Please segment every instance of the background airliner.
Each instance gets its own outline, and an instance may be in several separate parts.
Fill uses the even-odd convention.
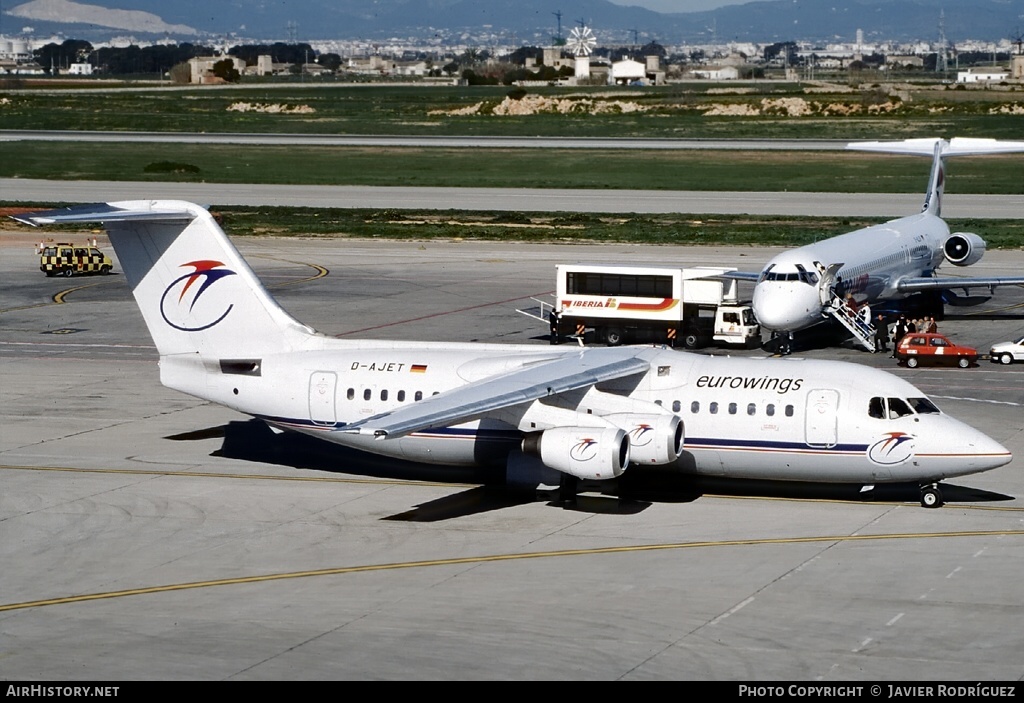
[[[940,215],[945,179],[945,156],[1011,153],[1024,151],[1024,142],[955,138],[950,141],[939,139],[914,139],[901,141],[850,143],[848,149],[931,156],[933,161],[922,212],[783,252],[770,260],[760,273],[734,273],[727,276],[756,281],[752,299],[753,310],[762,327],[787,340],[794,334],[834,317],[868,348],[874,351],[871,330],[846,314],[840,301],[849,292],[857,303],[882,303],[890,309],[912,305],[922,314],[933,314],[941,319],[944,298],[954,302],[954,291],[1024,283],[1024,276],[1002,277],[938,277],[937,270],[944,260],[957,267],[969,266],[981,260],[987,245],[978,234],[951,231]]]
[[[1005,466],[1013,457],[1000,443],[942,412],[915,386],[881,370],[835,361],[711,357],[651,347],[553,349],[549,346],[342,340],[322,335],[291,317],[273,300],[207,210],[189,202],[156,200],[116,202],[17,216],[18,220],[32,225],[103,222],[160,356],[160,377],[163,385],[259,418],[278,430],[292,430],[379,455],[443,465],[504,467],[509,485],[576,487],[580,479],[608,484],[633,465],[708,476],[861,484],[917,483],[925,507],[942,505],[940,480]]]

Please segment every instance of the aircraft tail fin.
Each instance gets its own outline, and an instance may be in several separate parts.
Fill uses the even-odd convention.
[[[926,138],[895,141],[854,142],[847,145],[846,149],[887,153],[931,156],[933,160],[926,197],[922,211],[938,216],[941,214],[941,201],[944,189],[945,176],[943,158],[950,156],[982,155],[1011,153],[1024,151],[1024,142],[977,138],[954,138],[948,141],[938,138]]]
[[[272,299],[208,210],[189,202],[164,200],[103,203],[21,215],[14,219],[35,226],[51,224],[103,222],[121,267],[161,356],[187,354],[209,359],[242,358],[301,348],[315,332],[292,317]]]

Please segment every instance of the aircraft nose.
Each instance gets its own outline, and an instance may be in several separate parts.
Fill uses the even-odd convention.
[[[947,476],[964,475],[986,471],[1003,466],[1011,462],[1013,457],[1010,451],[999,442],[980,431],[960,421],[947,417],[953,424],[936,428],[937,432],[929,437],[936,451],[956,460],[957,468]]]
[[[976,471],[982,471],[994,469],[1012,462],[1012,453],[999,442],[979,431],[973,430],[970,436],[966,437],[966,447],[970,455],[970,459],[976,466]]]
[[[802,284],[763,282],[755,286],[751,303],[755,316],[762,327],[769,330],[790,331],[801,329],[819,321],[821,305],[815,288]]]

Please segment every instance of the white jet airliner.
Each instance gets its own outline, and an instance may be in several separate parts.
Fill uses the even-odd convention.
[[[710,357],[662,348],[638,347],[552,349],[548,346],[344,340],[328,337],[295,320],[276,303],[206,209],[186,201],[119,201],[17,216],[28,224],[103,222],[156,346],[163,385],[261,419],[275,429],[296,431],[372,453],[433,464],[471,466],[500,464],[510,485],[557,486],[566,476],[598,482],[617,478],[631,465],[701,475],[871,485],[895,482],[918,483],[925,507],[941,506],[940,480],[1005,466],[1012,458],[1008,450],[986,435],[943,413],[915,386],[882,370],[835,361]]]
[[[835,316],[870,349],[874,349],[869,329],[848,315],[839,303],[848,292],[858,303],[904,305],[911,296],[924,297],[922,313],[942,316],[942,295],[952,296],[952,291],[1024,284],[1024,276],[992,277],[937,277],[936,270],[944,260],[959,268],[979,262],[986,249],[985,241],[975,233],[951,232],[940,214],[945,179],[944,158],[950,156],[1024,152],[1024,142],[955,138],[950,141],[939,139],[915,139],[891,142],[850,143],[847,149],[932,156],[933,162],[922,212],[783,252],[770,260],[760,273],[731,273],[727,277],[756,281],[751,305],[761,326],[784,339]]]

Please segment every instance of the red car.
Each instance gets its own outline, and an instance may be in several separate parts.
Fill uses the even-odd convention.
[[[976,349],[969,347],[957,345],[941,334],[933,333],[910,333],[902,339],[895,351],[895,355],[899,362],[904,363],[911,369],[925,363],[938,364],[955,364],[962,368],[968,368],[977,361],[978,353]]]

